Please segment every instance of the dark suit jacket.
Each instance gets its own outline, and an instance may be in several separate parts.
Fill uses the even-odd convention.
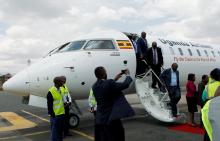
[[[141,55],[145,56],[144,57],[145,59],[147,55],[148,45],[146,43],[147,43],[147,39],[146,42],[145,44],[145,42],[143,38],[139,38],[137,41],[137,47],[138,49],[136,50],[140,51],[136,54],[140,56]]]
[[[168,69],[167,69],[162,72],[160,76],[161,81],[164,83],[167,88],[169,88],[171,83],[171,71],[172,73],[171,69],[172,68]],[[177,69],[176,73],[177,77],[177,86],[180,90],[179,81],[179,72]]]
[[[129,87],[129,86],[132,81],[131,77],[127,76],[124,82],[122,83],[115,82],[115,81],[111,79],[107,80],[98,80],[93,86],[93,91],[95,98],[97,102],[97,110],[95,120],[96,118],[96,124],[108,124],[111,120],[123,118],[123,117],[133,115],[134,113],[132,109],[128,103],[127,102],[122,92],[122,90],[123,90]]]
[[[152,67],[153,63],[153,56],[152,47],[148,49],[147,54],[147,60],[150,66],[151,65]],[[157,52],[158,60],[158,64],[156,65],[162,66],[164,62],[163,63],[163,58],[161,48],[157,47]]]

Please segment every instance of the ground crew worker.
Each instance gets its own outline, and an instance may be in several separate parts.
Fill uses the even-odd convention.
[[[202,98],[204,102],[208,100],[209,99],[210,99],[214,96],[215,92],[216,91],[218,86],[220,86],[220,78],[218,78],[220,75],[220,70],[219,68],[215,68],[215,69],[211,71],[208,84],[206,86],[203,92],[202,97]]]
[[[69,112],[72,100],[67,86],[66,83],[66,78],[65,76],[61,76],[60,78],[62,82],[61,92],[63,97],[64,106],[65,110],[65,115],[64,130],[64,137],[68,136],[72,136],[69,132],[70,125],[69,124],[70,114]]]
[[[64,104],[63,102],[61,93],[60,88],[62,85],[62,83],[59,77],[55,77],[53,81],[54,81],[54,86],[50,88],[48,94],[47,93],[47,98],[48,114],[50,115],[51,129],[51,141],[63,141],[63,132],[64,116],[65,112],[64,108]]]
[[[215,95],[216,91],[220,85],[220,69],[216,68],[215,69],[211,71],[210,75],[212,79],[212,82],[207,85],[206,88],[207,96],[205,97],[207,97],[205,101],[212,99]],[[210,117],[208,116],[209,114],[209,107],[210,101],[208,101],[207,104],[205,104],[204,108],[202,110],[202,116],[203,124],[207,124],[203,126],[205,127],[207,133],[204,136],[204,141],[207,141],[212,140],[210,134],[211,134],[211,130],[209,129],[211,129],[210,124],[208,121]]]
[[[90,91],[88,101],[90,108],[90,112],[94,114],[95,116],[97,108],[97,103],[93,93],[93,91],[91,88]]]
[[[97,104],[93,91],[91,87],[89,94],[88,102],[90,107],[89,111],[94,114],[94,118],[95,118],[97,109]],[[99,136],[100,128],[98,124],[97,125],[95,121],[94,126],[94,133],[95,141],[100,141],[96,138]]]
[[[220,97],[218,96],[208,101],[205,105],[202,110],[202,118],[203,124],[209,137],[211,141],[220,141],[220,133],[219,135],[220,127]],[[205,141],[207,141],[206,139]]]
[[[220,87],[220,69],[217,68],[212,71],[214,71],[214,75],[213,73],[214,77],[213,75],[212,77],[215,81],[208,85],[207,89],[208,99],[212,99],[210,98],[214,97],[215,92],[217,89],[219,85]]]

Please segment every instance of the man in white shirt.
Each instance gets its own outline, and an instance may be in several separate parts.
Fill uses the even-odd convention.
[[[177,117],[177,104],[179,101],[181,97],[179,82],[179,71],[177,70],[178,66],[178,64],[177,63],[173,63],[171,67],[171,68],[164,70],[160,76],[160,78],[163,83],[166,87],[168,91],[170,99],[170,105],[172,109],[172,113],[174,117]]]

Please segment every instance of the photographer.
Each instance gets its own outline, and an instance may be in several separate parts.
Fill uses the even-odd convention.
[[[120,73],[116,76],[114,80],[112,79],[107,79],[107,75],[106,71],[104,67],[97,67],[95,70],[95,76],[97,77],[97,81],[95,83],[92,88],[95,98],[97,102],[97,109],[95,119],[96,129],[94,129],[98,132],[95,134],[95,141],[123,141],[125,140],[124,129],[121,120],[121,118],[129,117],[134,115],[134,111],[133,110],[125,98],[122,92],[122,90],[127,89],[132,81],[132,79],[129,75],[129,71],[125,70]],[[116,81],[121,78],[124,73],[126,75],[126,79],[121,83]]]

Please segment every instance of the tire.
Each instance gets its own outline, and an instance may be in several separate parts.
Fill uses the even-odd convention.
[[[79,116],[75,114],[71,113],[70,116],[69,122],[70,128],[74,128],[78,127],[78,126],[80,122]]]

